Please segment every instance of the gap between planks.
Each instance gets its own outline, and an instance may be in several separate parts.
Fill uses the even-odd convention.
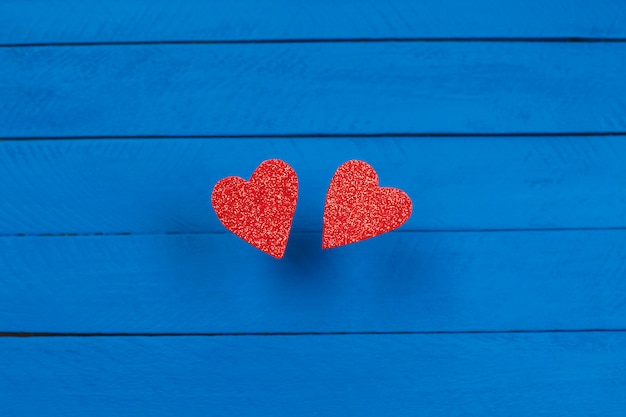
[[[388,233],[500,233],[523,232],[558,232],[599,231],[621,231],[626,230],[626,226],[617,226],[613,227],[583,227],[561,228],[511,228],[489,229],[419,229],[397,230]],[[229,234],[232,232],[225,230],[213,232],[204,231],[190,232],[148,232],[144,233],[140,232],[111,232],[73,233],[71,232],[65,233],[15,234],[0,234],[0,238],[42,237],[73,237],[124,236],[150,236],[173,235],[220,235]],[[321,234],[322,230],[306,230],[293,232],[297,234]]]
[[[35,141],[58,140],[122,140],[169,139],[311,139],[334,138],[341,139],[364,138],[427,138],[431,137],[442,138],[476,138],[519,137],[601,137],[626,136],[626,131],[601,131],[599,132],[520,132],[472,133],[437,133],[433,132],[419,133],[402,133],[398,132],[380,133],[313,133],[309,134],[295,133],[271,134],[213,135],[188,135],[182,134],[160,135],[87,135],[65,136],[0,136],[0,141]]]
[[[486,334],[534,334],[557,333],[621,333],[626,332],[626,329],[620,328],[615,329],[550,329],[528,330],[515,329],[513,330],[476,330],[454,331],[368,331],[330,332],[239,332],[227,333],[223,332],[217,333],[74,333],[32,332],[0,332],[0,337],[16,337],[20,338],[47,337],[242,337],[251,336],[255,337],[262,336],[266,337],[307,336],[351,336],[404,335],[463,335]]]
[[[395,43],[399,42],[412,43],[452,43],[456,42],[479,43],[626,43],[626,38],[571,37],[446,37],[392,37],[390,38],[333,38],[253,39],[209,40],[172,40],[150,41],[100,41],[88,42],[18,43],[8,43],[0,44],[0,48],[65,47],[121,46],[152,45],[199,45],[242,44],[246,45],[253,44],[299,44],[322,43]]]

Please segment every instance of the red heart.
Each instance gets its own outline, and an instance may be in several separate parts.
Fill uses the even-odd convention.
[[[338,168],[332,179],[328,190],[324,212],[324,221],[322,241],[323,250],[361,241],[387,232],[399,227],[407,221],[412,211],[412,202],[408,195],[399,189],[379,187],[378,177],[374,169],[368,164],[362,161],[354,160],[345,163]]]
[[[283,257],[286,247],[297,202],[298,188],[298,180],[295,172],[286,162],[276,159],[263,161],[253,173],[249,181],[233,176],[225,178],[217,182],[212,193],[212,205],[219,219],[226,228],[255,247],[279,259]]]

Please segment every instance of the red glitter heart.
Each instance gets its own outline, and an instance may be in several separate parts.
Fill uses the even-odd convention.
[[[324,221],[322,241],[323,250],[361,241],[387,232],[399,227],[407,221],[412,211],[412,202],[408,195],[399,189],[379,187],[378,175],[370,165],[362,161],[354,160],[345,163],[338,168],[332,179],[328,190],[324,212]]]
[[[233,176],[225,178],[217,182],[212,193],[212,205],[219,219],[226,228],[247,242],[259,249],[279,259],[283,257],[286,247],[296,206],[298,193],[298,180],[295,172],[288,164],[281,160],[274,159],[262,162],[255,170],[249,181]]]

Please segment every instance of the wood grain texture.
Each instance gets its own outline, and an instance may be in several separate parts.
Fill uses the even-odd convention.
[[[626,408],[626,166],[626,9],[622,1],[352,0],[341,1],[231,0],[6,0],[0,2],[0,416],[243,416],[623,416]],[[216,180],[229,175],[248,177],[261,160],[279,157],[293,165],[300,178],[300,202],[285,259],[277,262],[224,230],[211,210],[209,195]],[[349,159],[364,159],[378,170],[382,185],[401,187],[414,198],[414,215],[402,230],[342,248],[322,252],[320,231],[325,191],[335,167]]]
[[[623,71],[626,43],[587,44],[497,43],[459,43],[440,44],[424,43],[333,43],[240,45],[155,45],[0,49],[0,137],[134,136],[139,135],[226,135],[430,133],[509,133],[626,132],[626,78]]]
[[[5,416],[31,415],[72,417],[124,415],[177,416],[314,416],[343,415],[366,416],[465,416],[469,415],[498,416],[622,416],[626,405],[626,376],[625,333],[603,334],[342,336],[294,337],[57,338],[17,339],[0,338],[0,387],[5,397],[0,403],[0,412]]]
[[[0,332],[158,333],[468,331],[615,329],[626,328],[626,231],[555,231],[551,232],[391,233],[352,245],[322,252],[320,233],[293,233],[284,258],[279,261],[261,252],[232,235],[160,235],[148,236],[6,237],[0,239]]]
[[[494,1],[480,0],[469,2],[461,0],[344,0],[340,2],[317,0],[294,2],[286,0],[244,0],[232,1],[224,0],[175,2],[163,0],[55,0],[41,1],[5,0],[0,3],[0,43],[117,42],[152,41],[294,39],[333,39],[441,37],[592,37],[605,38],[626,37],[626,12],[620,0],[599,0],[592,3],[582,0],[566,0],[546,2],[538,0],[517,1],[513,0]]]
[[[324,200],[331,177],[338,166],[349,159],[362,159],[372,164],[379,174],[381,185],[399,187],[413,197],[414,215],[401,230],[443,230],[557,228],[613,228],[626,226],[626,137],[440,138],[283,139],[205,140],[179,138],[162,140],[12,141],[0,143],[0,235],[90,233],[161,233],[170,232],[209,233],[225,231],[213,211],[210,201],[211,190],[219,179],[232,175],[248,178],[261,160],[281,158],[293,166],[299,178],[300,190],[293,231],[321,231]]]

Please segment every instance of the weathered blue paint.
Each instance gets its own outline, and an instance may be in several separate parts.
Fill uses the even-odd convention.
[[[362,159],[372,164],[378,172],[382,186],[396,186],[406,191],[414,200],[414,215],[401,230],[484,230],[555,228],[607,228],[626,227],[626,202],[622,194],[626,187],[626,136],[613,137],[453,138],[259,139],[200,139],[49,141],[16,141],[1,143],[0,153],[0,235],[90,233],[207,233],[224,231],[210,205],[210,192],[216,181],[230,174],[248,178],[262,160],[281,157],[295,168],[301,184],[293,231],[321,231],[325,193],[335,169],[348,159]]]
[[[426,331],[598,329],[626,328],[626,233],[620,229],[591,231],[463,232],[406,233],[394,232],[349,246],[321,251],[321,233],[296,233],[291,236],[284,259],[279,261],[255,249],[232,234],[188,235],[152,235],[0,238],[0,327],[2,331],[65,332],[184,333],[376,331]]]
[[[189,0],[181,1],[159,0],[49,0],[43,1],[3,0],[0,5],[0,44],[18,44],[74,42],[228,41],[304,39],[457,38],[495,37],[502,38],[538,38],[553,37],[576,38],[626,38],[626,11],[621,0],[566,0],[554,1],[532,0],[472,0],[316,0],[302,1],[280,0]]]
[[[322,134],[501,133],[626,132],[626,78],[623,71],[626,43],[414,43],[331,43],[236,45],[162,45],[0,48],[0,83],[3,97],[0,103],[0,137],[19,137],[159,135],[231,135]]]
[[[198,415],[273,416],[450,416],[473,415],[542,416],[623,416],[626,409],[626,267],[626,76],[626,8],[621,0],[499,1],[428,0],[264,1],[67,0],[33,1],[0,1],[0,416]],[[285,259],[278,262],[224,231],[210,209],[209,194],[214,181],[228,175],[248,176],[263,158],[286,159],[300,175],[300,202]],[[332,251],[321,251],[320,231],[324,194],[335,167],[353,157],[367,160],[380,172],[381,184],[406,189],[415,203],[414,216],[400,231]],[[32,331],[54,337],[17,338]]]
[[[3,393],[0,410],[3,416],[59,416],[70,417],[123,415],[178,416],[373,416],[535,416],[552,417],[556,415],[622,417],[626,406],[624,391],[626,384],[626,333],[588,333],[584,334],[546,334],[350,336],[248,337],[149,337],[0,339],[0,387]]]

